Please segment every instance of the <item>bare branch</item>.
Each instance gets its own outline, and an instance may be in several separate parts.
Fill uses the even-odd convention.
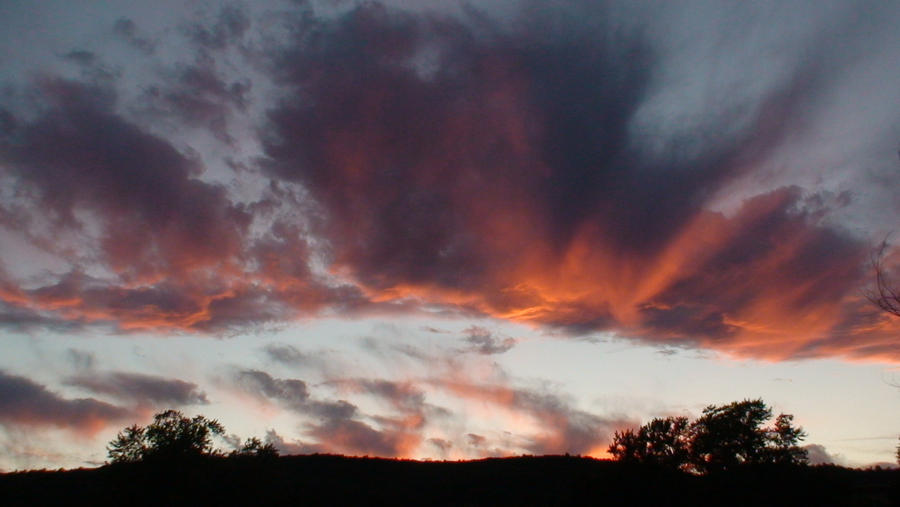
[[[874,291],[868,291],[866,295],[867,299],[887,313],[900,317],[900,286],[893,284],[888,275],[884,263],[884,258],[888,245],[887,240],[884,240],[876,252],[872,254],[871,264],[875,272],[875,287]]]

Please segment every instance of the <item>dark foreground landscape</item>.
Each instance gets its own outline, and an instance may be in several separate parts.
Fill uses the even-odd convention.
[[[555,505],[578,504],[617,505],[816,505],[879,506],[900,505],[900,470],[860,470],[831,466],[797,467],[751,467],[699,477],[668,469],[567,456],[502,458],[463,462],[423,462],[321,455],[255,459],[211,458],[175,463],[131,463],[67,471],[37,471],[0,474],[0,504],[9,505],[69,504],[76,501],[90,505],[278,504],[333,505],[388,504],[411,505]]]

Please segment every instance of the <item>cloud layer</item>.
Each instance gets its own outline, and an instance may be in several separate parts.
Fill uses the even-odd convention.
[[[498,317],[573,334],[606,332],[657,344],[711,348],[738,355],[771,359],[835,356],[898,360],[897,321],[874,309],[861,295],[871,275],[866,268],[871,248],[857,222],[842,222],[858,204],[860,192],[799,177],[815,168],[783,166],[832,111],[827,98],[838,92],[864,25],[881,34],[874,19],[846,31],[853,43],[833,37],[830,13],[809,19],[826,27],[815,36],[778,34],[787,55],[718,105],[693,102],[673,75],[674,63],[689,56],[701,71],[727,77],[733,68],[678,51],[675,35],[655,31],[639,7],[574,3],[552,8],[524,1],[514,15],[503,19],[471,8],[460,14],[401,10],[370,2],[325,15],[307,5],[279,14],[280,24],[264,23],[239,6],[225,8],[209,22],[187,21],[178,32],[189,60],[161,66],[143,92],[130,95],[126,78],[67,78],[45,75],[33,79],[28,97],[15,96],[0,114],[0,226],[3,233],[50,255],[59,266],[27,276],[16,258],[0,258],[0,324],[20,328],[103,325],[122,331],[237,332],[311,315],[433,311]],[[141,51],[147,68],[159,52],[134,19],[120,18],[111,29],[118,37]],[[468,344],[485,354],[503,353],[516,343],[471,329]],[[103,59],[92,51],[72,48],[63,59],[87,69]],[[826,160],[804,160],[822,165],[822,182],[838,167]],[[228,155],[211,160],[209,142]],[[198,130],[211,138],[173,135]],[[672,118],[690,117],[675,129]]]

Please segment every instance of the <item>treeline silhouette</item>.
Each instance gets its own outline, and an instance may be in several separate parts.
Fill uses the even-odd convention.
[[[806,466],[805,453],[795,445],[804,435],[802,428],[793,427],[790,415],[781,414],[770,428],[762,426],[773,414],[761,400],[748,400],[721,406],[709,406],[693,424],[685,418],[656,419],[636,430],[616,432],[610,451],[619,461],[570,456],[495,458],[472,461],[438,462],[318,455],[279,457],[276,448],[253,437],[229,453],[213,448],[212,437],[225,434],[222,424],[199,415],[191,419],[174,410],[161,411],[146,428],[134,425],[124,429],[108,446],[110,462],[101,468],[64,471],[35,471],[0,474],[0,505],[55,505],[71,503],[75,498],[90,505],[267,505],[293,503],[308,505],[574,505],[585,504],[624,505],[806,505],[877,506],[900,505],[900,470],[856,470],[833,466]]]
[[[0,497],[3,505],[64,505],[76,499],[89,505],[272,505],[279,504],[322,505],[606,505],[853,506],[900,506],[900,470],[859,470],[830,466],[749,465],[725,472],[696,475],[663,466],[627,463],[572,456],[498,458],[457,462],[426,462],[324,455],[288,456],[262,460],[219,457],[196,457],[168,462],[155,461],[113,464],[94,469],[51,472],[36,471],[0,474]]]

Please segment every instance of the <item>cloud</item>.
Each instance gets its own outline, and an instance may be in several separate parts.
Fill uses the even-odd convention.
[[[419,435],[388,428],[379,430],[364,422],[352,419],[334,419],[322,424],[311,424],[306,431],[314,437],[327,448],[349,455],[371,455],[385,457],[405,457],[418,446],[420,439]]]
[[[824,446],[817,444],[810,444],[802,447],[808,452],[809,465],[832,464],[847,466],[847,461],[842,455],[832,455],[828,453]]]
[[[66,379],[66,384],[80,387],[96,394],[112,396],[127,403],[153,404],[157,406],[174,406],[198,404],[209,404],[206,394],[196,384],[177,379],[170,379],[158,376],[132,373],[118,372],[103,374],[92,372],[87,372]]]
[[[469,445],[475,447],[480,447],[484,445],[487,439],[484,436],[472,433],[466,434],[467,440]]]
[[[212,50],[220,50],[241,40],[250,27],[251,19],[243,7],[235,5],[229,5],[220,8],[216,21],[211,25],[207,26],[201,23],[191,23],[185,27],[184,31],[191,41],[204,48]]]
[[[516,340],[510,337],[498,337],[485,328],[477,326],[471,326],[464,331],[465,335],[465,341],[471,346],[471,350],[480,354],[488,355],[495,354],[500,354],[506,352],[516,345]]]
[[[103,428],[111,422],[120,420],[131,415],[129,411],[123,408],[90,398],[68,399],[50,391],[45,387],[27,378],[0,371],[0,423],[27,426],[49,426],[93,433]]]
[[[380,379],[339,379],[328,382],[350,392],[369,394],[387,400],[396,408],[403,411],[420,412],[425,404],[425,393],[411,382],[399,382]]]
[[[396,381],[381,379],[368,379],[356,378],[354,379],[332,379],[327,383],[337,386],[343,391],[347,391],[357,394],[366,394],[388,402],[391,408],[402,415],[393,422],[402,421],[403,425],[414,427],[423,427],[428,420],[448,417],[453,414],[447,409],[427,402],[425,390],[414,380]],[[383,420],[391,422],[388,418]]]
[[[4,225],[23,233],[37,246],[62,259],[72,259],[69,272],[29,281],[27,289],[9,273],[0,271],[0,324],[19,327],[108,324],[120,330],[186,330],[216,332],[290,319],[297,314],[330,306],[357,306],[365,302],[357,290],[346,286],[322,283],[311,274],[307,262],[305,242],[297,225],[277,221],[256,235],[249,231],[255,217],[246,204],[233,202],[223,186],[198,179],[204,168],[196,159],[177,150],[169,141],[150,133],[115,112],[116,94],[108,88],[48,77],[35,83],[35,96],[45,103],[38,117],[13,121],[13,132],[0,140],[0,179],[20,190],[9,199],[0,200],[0,217]],[[286,194],[273,184],[270,190],[283,198]]]
[[[351,275],[375,301],[422,300],[583,334],[601,330],[661,343],[715,348],[740,355],[778,359],[836,354],[863,357],[898,357],[888,338],[894,327],[874,323],[858,296],[868,244],[824,219],[849,201],[826,199],[793,186],[744,191],[739,184],[776,154],[800,128],[810,95],[831,78],[818,60],[771,79],[738,110],[701,111],[706,130],[692,149],[684,149],[678,140],[634,130],[660,85],[662,52],[639,30],[612,30],[604,9],[571,8],[583,17],[562,31],[546,19],[573,19],[564,9],[526,9],[520,18],[505,24],[416,14],[367,3],[335,19],[307,25],[270,57],[275,81],[292,92],[268,112],[264,167],[271,178],[303,184],[326,212],[320,233],[332,248],[332,269]],[[731,213],[714,210],[724,193],[743,196]]]
[[[55,316],[46,312],[37,311],[4,301],[0,301],[0,327],[16,330],[50,329],[64,331],[71,331],[81,327],[79,322]]]
[[[323,447],[313,444],[309,444],[297,441],[293,442],[288,442],[273,429],[266,431],[265,442],[273,444],[281,455],[297,455],[319,453],[324,452]]]
[[[446,456],[446,455],[453,447],[453,443],[447,440],[435,437],[427,439],[427,443],[428,443],[438,449],[442,456]]]
[[[743,65],[729,63],[695,35],[702,29],[757,49],[742,30],[726,31],[718,8],[686,24],[669,8],[569,2],[561,6],[522,1],[504,17],[470,8],[458,13],[394,8],[371,2],[333,9],[326,17],[305,6],[265,23],[240,6],[225,7],[201,21],[180,24],[191,58],[148,70],[152,84],[135,93],[121,80],[84,83],[44,75],[28,85],[28,100],[10,100],[0,114],[0,180],[9,191],[0,194],[0,222],[69,265],[27,281],[8,274],[0,281],[0,324],[12,327],[107,325],[118,331],[238,332],[303,316],[419,312],[496,317],[581,336],[603,331],[663,346],[711,348],[736,355],[772,359],[836,356],[897,361],[899,323],[874,309],[859,295],[867,282],[866,188],[892,188],[891,172],[842,165],[826,150],[802,158],[834,115],[850,69],[881,76],[863,41],[886,30],[889,7],[845,25],[837,7],[809,17],[798,9],[782,9],[790,28],[763,26],[757,9],[745,7],[748,19],[775,40],[762,53],[779,55],[748,83]],[[467,339],[473,350],[487,354],[504,353],[515,341],[474,330]],[[148,54],[155,44],[127,17],[113,27],[117,36]],[[222,141],[228,163],[204,158],[207,142],[186,134],[200,127]],[[94,48],[69,52],[65,59],[88,66],[105,57]],[[684,85],[699,80],[712,89],[699,99]],[[871,112],[857,123],[883,125],[888,114]]]
[[[295,410],[301,411],[306,407],[309,397],[309,393],[306,383],[297,379],[277,379],[264,372],[257,370],[241,370],[234,375],[234,380],[236,384],[248,392],[270,399],[276,400]]]
[[[313,396],[307,384],[299,379],[279,379],[259,370],[242,370],[233,376],[235,384],[245,391],[278,404],[306,418],[302,428],[310,443],[325,451],[395,457],[416,456],[423,444],[435,445],[426,435],[437,428],[444,434],[442,441],[459,444],[460,451],[480,456],[524,452],[535,454],[592,454],[608,445],[611,432],[634,422],[618,417],[601,416],[576,408],[566,397],[543,389],[515,387],[450,378],[437,378],[403,381],[357,378],[332,379],[324,383],[352,401]],[[427,402],[426,387],[430,393],[435,389],[460,401],[488,404],[490,412],[504,414],[517,423],[507,436],[461,434],[459,424],[466,413],[435,406]],[[386,402],[384,415],[374,415],[359,410],[359,402],[371,408],[371,403],[360,401],[359,394]]]
[[[96,54],[90,51],[84,50],[72,50],[61,56],[65,59],[81,65],[88,66],[96,62]]]
[[[526,416],[537,429],[521,436],[521,441],[514,445],[534,454],[592,454],[607,446],[614,431],[634,423],[621,417],[604,417],[584,411],[572,406],[568,400],[554,393],[543,390],[518,387],[508,387],[498,384],[483,384],[453,378],[447,379],[433,379],[429,382],[435,387],[445,390],[461,398],[486,403],[515,415]],[[485,436],[470,433],[467,437],[468,444],[473,447],[482,447],[488,443]]]
[[[66,358],[76,370],[83,371],[87,370],[92,371],[96,363],[96,358],[93,353],[70,348],[66,352]]]
[[[238,206],[231,205],[222,187],[201,182],[193,177],[201,170],[198,164],[178,151],[166,140],[145,132],[112,111],[113,92],[59,79],[47,79],[38,84],[50,108],[42,117],[20,126],[14,141],[2,144],[2,159],[11,176],[28,189],[34,200],[57,225],[76,228],[88,226],[78,211],[88,211],[100,218],[103,232],[97,239],[107,266],[135,278],[182,271],[193,265],[213,262],[239,249],[241,236],[251,217]],[[139,229],[145,231],[140,238],[130,238],[128,233]]]
[[[135,22],[131,18],[123,17],[117,20],[113,27],[113,33],[128,44],[146,55],[154,53],[156,46],[156,41],[151,40],[141,35]]]
[[[265,346],[263,350],[267,357],[272,361],[290,366],[305,366],[317,362],[314,357],[299,350],[291,345],[273,343]]]
[[[145,112],[164,117],[173,117],[185,125],[205,128],[221,141],[230,144],[236,142],[229,132],[228,125],[234,114],[241,111],[247,106],[249,93],[252,85],[248,79],[236,79],[229,82],[216,65],[216,61],[208,55],[200,54],[193,63],[186,65],[179,65],[162,76],[164,80],[161,84],[147,87],[142,105]]]
[[[357,407],[344,400],[321,400],[311,398],[308,386],[302,379],[281,379],[259,370],[239,370],[232,375],[232,380],[236,386],[247,392],[263,399],[274,401],[299,414],[312,416],[324,421],[329,421],[353,418],[357,413]]]
[[[410,456],[423,440],[421,433],[426,419],[421,413],[423,401],[420,393],[407,387],[387,381],[352,381],[353,387],[394,400],[404,413],[398,417],[368,417],[376,426],[362,420],[365,416],[359,412],[357,406],[345,400],[318,399],[311,397],[306,383],[298,379],[279,379],[259,370],[243,370],[235,373],[233,377],[235,384],[247,392],[278,403],[296,413],[311,418],[304,425],[304,432],[313,439],[315,449],[354,455],[372,455],[388,457]]]

